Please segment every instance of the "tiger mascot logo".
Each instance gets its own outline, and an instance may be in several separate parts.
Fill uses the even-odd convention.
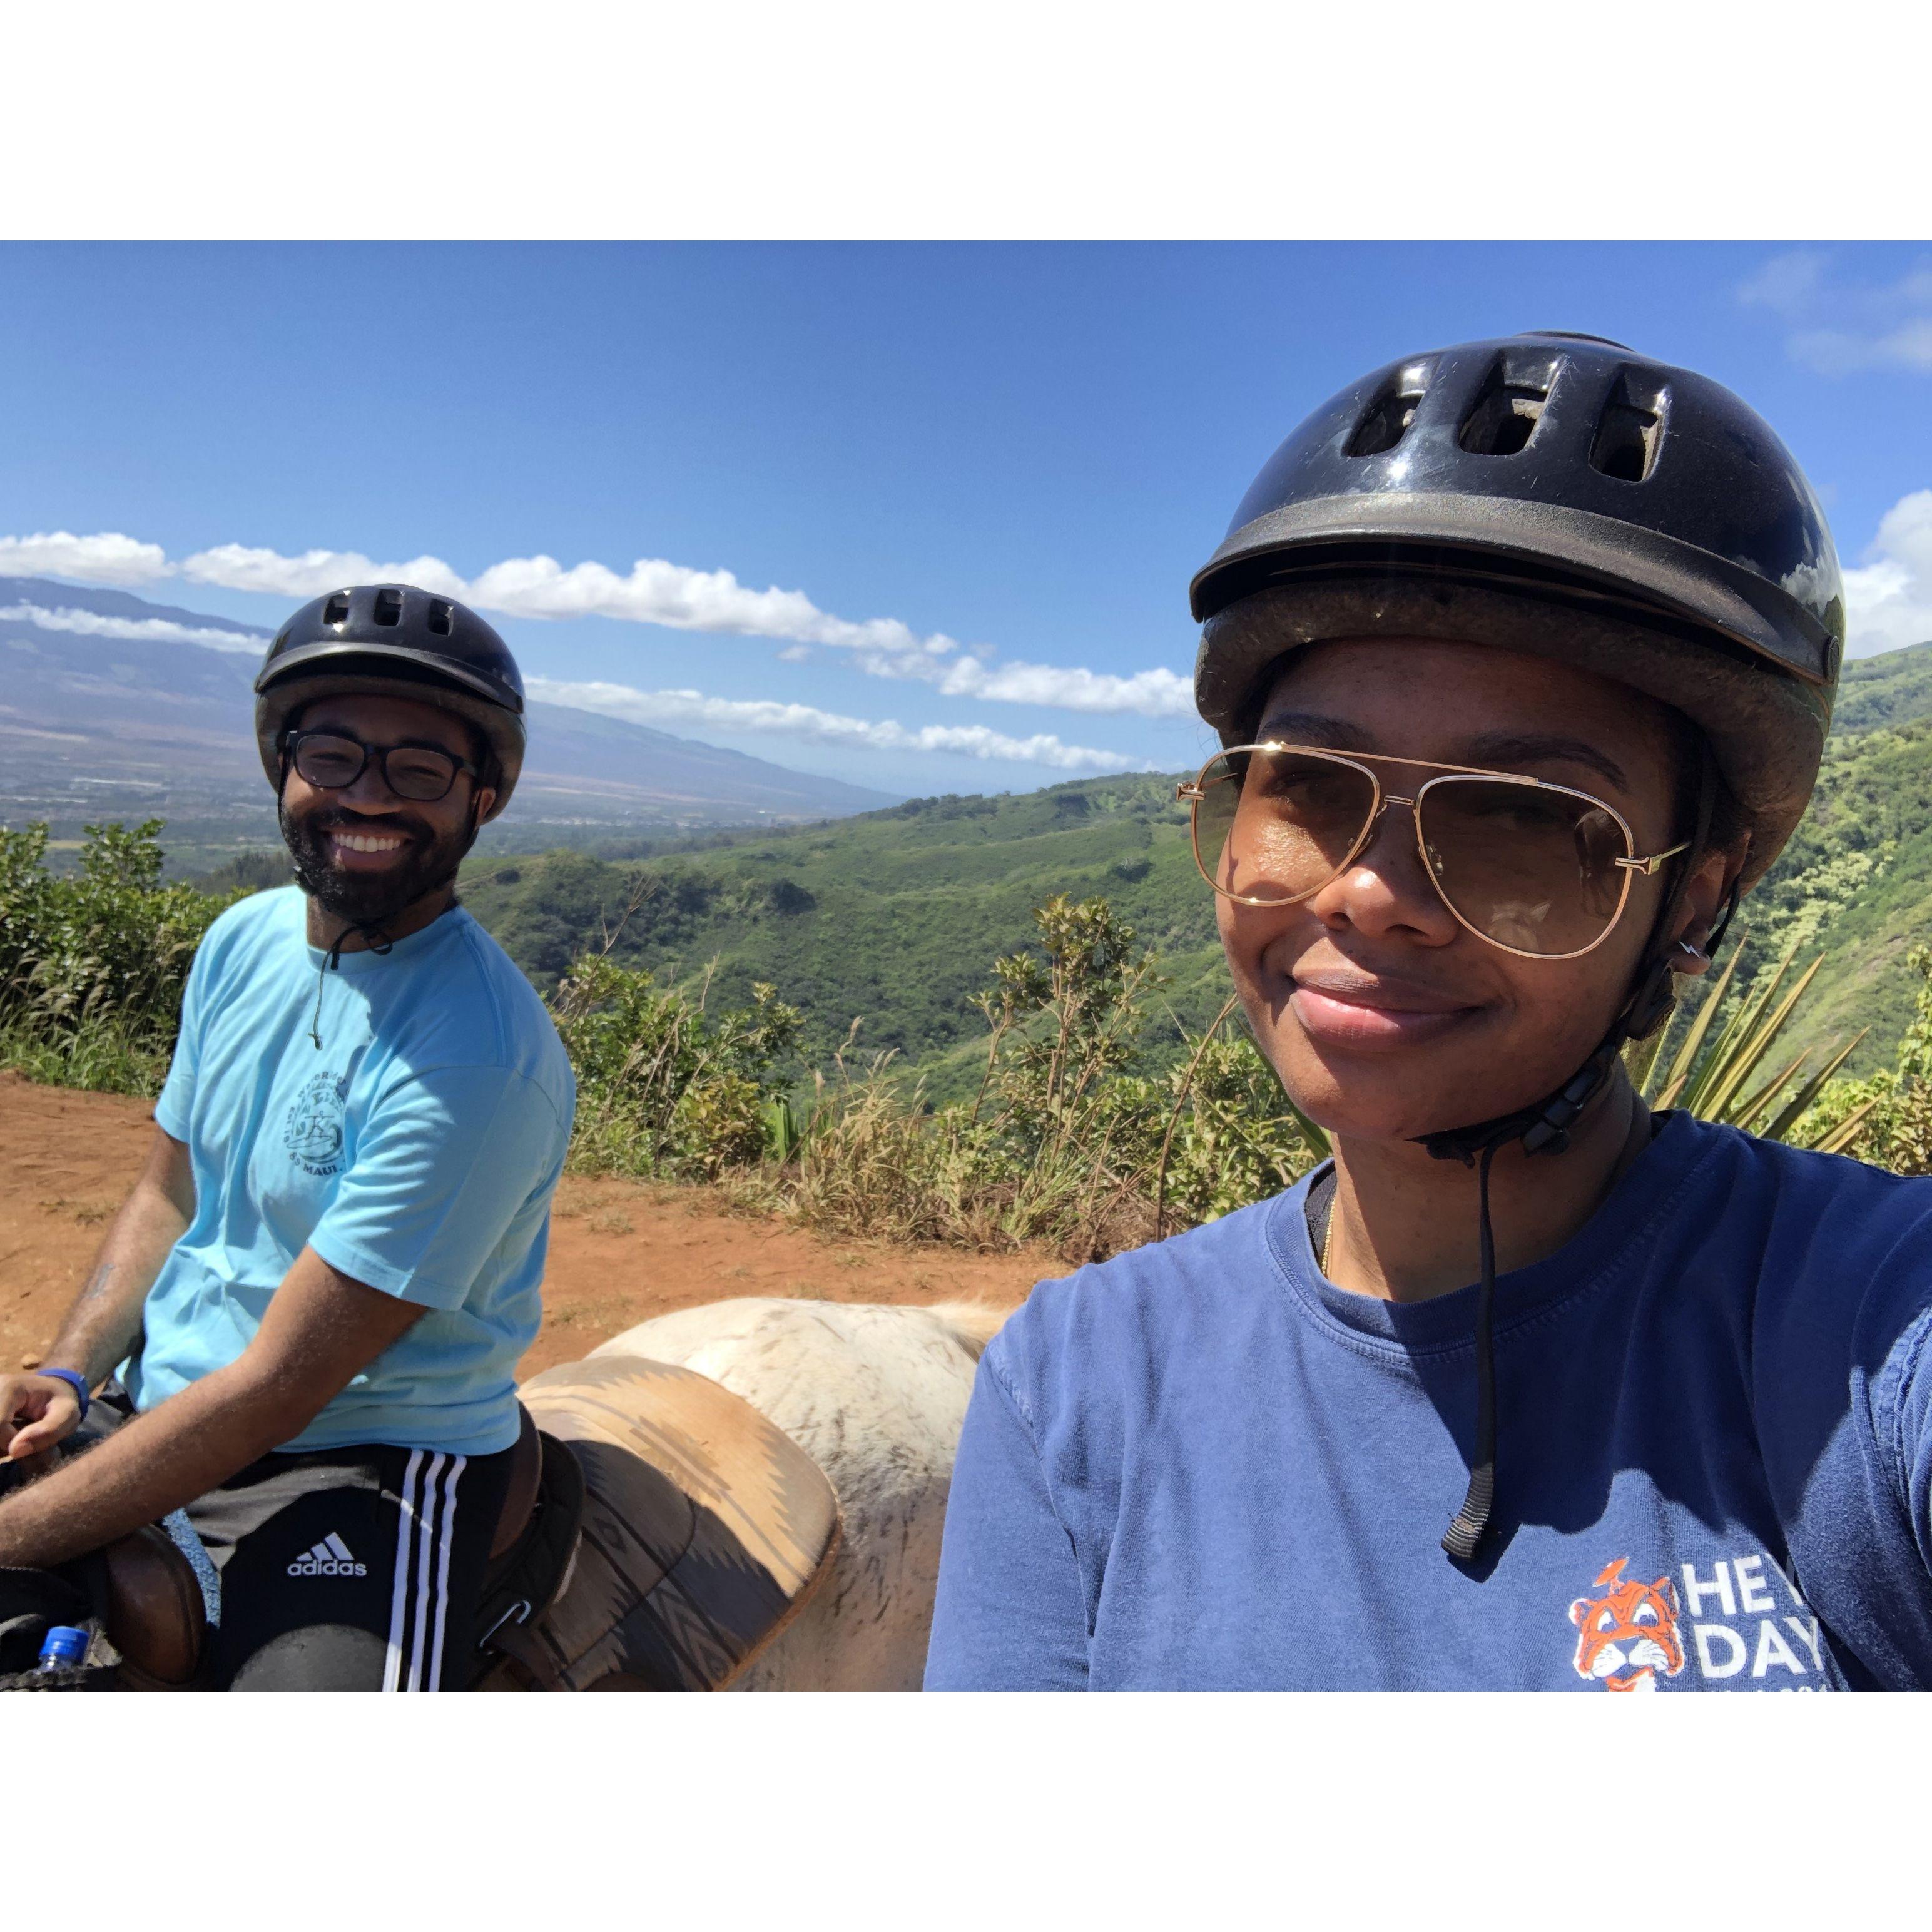
[[[1674,1586],[1666,1576],[1648,1584],[1622,1576],[1628,1559],[1620,1558],[1610,1564],[1597,1577],[1594,1588],[1604,1594],[1576,1600],[1570,1605],[1570,1618],[1580,1632],[1574,1663],[1577,1674],[1614,1692],[1655,1690],[1658,1676],[1675,1678],[1685,1663]]]

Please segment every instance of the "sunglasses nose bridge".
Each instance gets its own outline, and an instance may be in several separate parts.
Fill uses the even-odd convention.
[[[1360,844],[1350,862],[1352,865],[1366,856],[1375,847],[1380,836],[1382,821],[1392,807],[1407,807],[1413,820],[1416,818],[1417,800],[1412,796],[1382,792],[1364,827]]]
[[[1382,843],[1382,824],[1393,807],[1406,807],[1411,821],[1411,836],[1404,838],[1398,830],[1383,861],[1386,865],[1388,856],[1398,856],[1405,862],[1419,853],[1422,861],[1420,869],[1436,897],[1447,902],[1429,858],[1421,832],[1418,808],[1418,796],[1382,792],[1361,833],[1358,844],[1346,862],[1331,875],[1330,884],[1371,860]]]

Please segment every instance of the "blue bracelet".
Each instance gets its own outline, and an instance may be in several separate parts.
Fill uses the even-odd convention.
[[[43,1367],[31,1372],[60,1379],[68,1383],[74,1390],[80,1405],[80,1420],[84,1421],[91,1406],[91,1397],[86,1378],[77,1372],[59,1367]]]

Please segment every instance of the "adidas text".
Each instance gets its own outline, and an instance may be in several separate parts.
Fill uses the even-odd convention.
[[[347,1546],[338,1534],[333,1533],[286,1567],[286,1574],[292,1576],[360,1576],[368,1575],[366,1564],[355,1560]]]

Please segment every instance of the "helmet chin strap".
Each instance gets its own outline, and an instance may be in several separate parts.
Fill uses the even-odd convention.
[[[1527,1154],[1559,1154],[1568,1149],[1573,1127],[1608,1082],[1625,1041],[1648,1038],[1667,1022],[1675,1004],[1670,958],[1676,943],[1667,938],[1682,908],[1690,880],[1705,853],[1716,801],[1718,779],[1714,759],[1706,747],[1701,752],[1699,795],[1694,833],[1652,928],[1632,990],[1609,1029],[1576,1072],[1555,1091],[1522,1109],[1480,1123],[1418,1137],[1419,1143],[1437,1159],[1455,1160],[1477,1169],[1480,1273],[1475,1324],[1477,1410],[1474,1449],[1466,1497],[1442,1540],[1445,1552],[1459,1563],[1472,1562],[1491,1520],[1496,1498],[1496,1394],[1493,1330],[1496,1280],[1494,1241],[1490,1208],[1490,1168],[1496,1151],[1515,1141]],[[1735,881],[1719,921],[1704,949],[1714,953],[1736,909],[1740,892]]]

